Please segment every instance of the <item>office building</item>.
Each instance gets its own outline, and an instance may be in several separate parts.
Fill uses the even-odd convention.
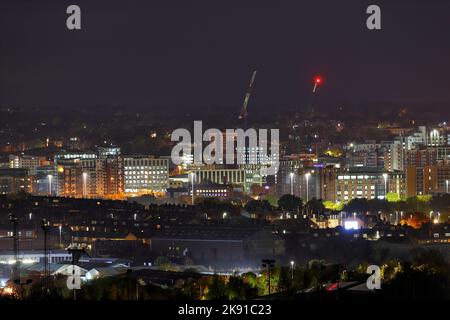
[[[149,156],[133,156],[133,157],[124,157],[124,179],[125,193],[139,194],[142,193],[159,193],[166,192],[166,190],[169,186],[169,159],[156,158]]]
[[[24,192],[31,193],[32,191],[32,181],[29,175],[27,169],[19,168],[0,168],[0,194],[16,194],[20,192]]]
[[[355,198],[380,199],[384,199],[387,193],[392,192],[398,192],[402,193],[404,183],[402,180],[404,179],[402,173],[390,173],[383,170],[360,168],[354,168],[344,173],[339,173],[337,176],[336,189],[336,198],[337,202],[345,202]],[[397,186],[394,191],[390,189],[391,186]]]
[[[36,168],[42,165],[46,158],[42,157],[37,157],[25,155],[19,155],[21,156],[14,155],[10,155],[9,158],[9,167],[12,168],[20,168],[27,169],[28,171],[28,175],[33,176],[37,175],[36,174]]]

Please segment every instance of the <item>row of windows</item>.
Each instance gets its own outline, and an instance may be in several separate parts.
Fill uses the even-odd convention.
[[[358,186],[355,188],[341,188],[341,186],[339,186],[338,185],[337,190],[346,189],[354,189],[361,190],[363,189],[362,186]],[[370,187],[371,190],[374,190],[375,188],[374,184],[373,186],[372,184]],[[364,190],[365,189],[367,190],[369,186],[364,186]]]
[[[125,159],[124,162],[126,166],[168,166],[168,160],[162,159],[135,159],[129,160],[131,159]]]
[[[372,191],[371,189],[370,193],[367,189],[364,193],[369,194],[369,193],[373,195],[374,193],[373,189]],[[355,193],[358,195],[362,195],[363,193],[364,192],[360,190]],[[344,191],[343,193],[344,195],[348,195],[349,193],[348,191]],[[342,195],[342,192],[341,191],[337,191],[337,195]],[[352,194],[356,192],[350,192]]]
[[[166,181],[168,177],[169,176],[160,174],[158,175],[131,175],[125,176],[125,180],[148,179],[166,179]]]
[[[143,188],[133,187],[125,188],[125,192],[128,193],[137,193],[144,190],[158,191],[162,191],[163,193],[166,189],[165,186],[161,186],[155,185],[147,188]]]
[[[206,190],[198,189],[200,190],[195,190],[199,193],[209,193],[213,191],[209,190]],[[216,190],[213,192],[221,192],[225,193],[228,191],[225,189],[221,189],[223,190]]]
[[[27,237],[32,237],[33,235],[33,231],[26,231],[24,236]],[[12,231],[8,231],[7,234],[8,237],[12,237],[13,236],[13,232]],[[23,234],[23,232],[19,231],[18,230],[18,235],[20,238]]]
[[[150,184],[159,184],[166,183],[166,181],[164,180],[127,180],[126,179],[125,184],[129,185],[133,185]]]
[[[211,197],[227,197],[227,194],[225,193],[201,193],[202,196]]]
[[[158,166],[154,165],[138,166],[129,166],[125,165],[125,170],[161,170],[168,170],[168,166]]]
[[[125,175],[130,175],[149,174],[167,174],[167,171],[125,171]]]
[[[338,180],[346,180],[363,179],[382,179],[382,177],[380,176],[372,176],[366,175],[354,176],[350,176],[344,175],[346,176],[338,176]]]
[[[212,180],[213,182],[217,182],[221,183],[225,178],[228,182],[233,183],[238,183],[243,182],[244,178],[244,171],[226,170],[218,170],[216,171],[200,171],[196,172],[196,180],[201,179],[198,181],[208,180]]]

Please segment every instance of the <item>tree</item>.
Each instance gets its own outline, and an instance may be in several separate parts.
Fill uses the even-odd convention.
[[[341,211],[343,209],[344,205],[341,203],[337,203],[330,201],[324,201],[323,204],[325,208],[326,209],[336,211]]]
[[[209,300],[218,300],[222,299],[222,300],[227,298],[227,292],[225,283],[224,279],[220,276],[216,274],[214,274],[212,278],[211,284],[208,287],[208,291],[205,297]]]
[[[276,195],[272,194],[266,194],[263,198],[269,202],[271,206],[276,207],[278,206],[278,202],[279,198]]]
[[[278,201],[278,207],[282,210],[294,212],[299,212],[302,207],[302,199],[296,196],[288,194],[284,194],[286,195],[281,196],[279,200]]]
[[[154,262],[154,265],[163,270],[173,270],[177,269],[166,256],[160,256],[156,258]]]
[[[236,275],[230,277],[227,284],[228,292],[228,298],[231,300],[242,300],[257,297],[257,292],[256,288],[251,286],[250,284],[245,281],[244,277]]]
[[[400,195],[397,193],[390,192],[386,194],[386,198],[388,202],[397,202],[401,200]]]
[[[292,278],[290,269],[285,267],[281,267],[280,269],[278,287],[278,291],[285,291],[289,290],[292,286]]]
[[[250,213],[261,213],[272,212],[273,210],[272,206],[270,204],[267,200],[250,200],[246,205],[244,209]]]
[[[325,212],[325,207],[321,199],[317,200],[315,197],[313,198],[307,202],[306,206],[308,210],[309,211],[316,214],[321,214]]]
[[[450,293],[448,289],[450,284],[450,280],[448,274],[448,270],[449,266],[447,265],[447,271],[443,272],[436,271],[433,267],[426,263],[419,266],[414,264],[407,263],[403,263],[402,268],[402,272],[400,272],[390,281],[383,287],[382,293],[385,298],[395,298],[402,297],[402,299],[433,299],[444,300],[450,298]]]
[[[362,213],[370,211],[372,212],[385,211],[389,208],[388,202],[386,200],[376,199],[371,199],[369,200],[365,198],[357,198],[353,199],[345,205],[344,206],[344,211],[351,212],[355,212]]]

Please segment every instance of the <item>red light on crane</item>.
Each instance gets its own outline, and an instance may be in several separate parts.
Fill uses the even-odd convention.
[[[322,84],[323,80],[321,76],[315,76],[314,79],[314,86],[312,92],[314,93],[316,92],[318,87]]]
[[[318,85],[322,83],[322,78],[320,76],[316,76],[314,79],[314,83]]]

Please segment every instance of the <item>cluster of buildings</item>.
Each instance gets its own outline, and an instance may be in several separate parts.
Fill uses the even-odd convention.
[[[422,126],[417,128],[396,128],[394,139],[387,141],[368,140],[361,143],[352,142],[338,146],[342,151],[338,156],[314,153],[280,155],[277,175],[265,176],[261,168],[271,165],[257,150],[245,150],[247,163],[234,165],[222,164],[194,164],[192,155],[185,156],[182,164],[175,166],[168,157],[143,155],[135,156],[123,155],[118,147],[99,147],[94,151],[58,151],[51,160],[45,157],[26,155],[10,155],[7,163],[0,164],[0,194],[16,193],[22,190],[35,195],[50,195],[68,197],[113,199],[146,194],[156,195],[162,198],[199,197],[232,198],[248,194],[255,196],[253,186],[261,187],[260,194],[294,194],[305,200],[315,198],[336,203],[346,202],[354,198],[383,199],[389,193],[394,193],[401,197],[406,197],[448,192],[450,176],[450,132],[445,125],[433,130]]]
[[[371,140],[360,143],[348,143],[342,147],[342,155],[338,157],[301,155],[282,158],[280,162],[280,169],[278,173],[278,180],[284,182],[277,186],[278,194],[292,193],[304,199],[316,198],[337,203],[345,202],[354,198],[384,199],[388,193],[393,193],[401,197],[410,197],[420,195],[429,195],[449,192],[450,168],[450,134],[446,126],[438,129],[429,129],[425,127],[418,127],[416,131],[409,129],[398,130],[398,135],[391,141],[375,141]]]
[[[128,194],[151,193],[165,192],[168,187],[169,179],[169,162],[167,158],[156,158],[149,156],[123,156],[119,147],[99,147],[94,151],[61,151],[55,154],[52,160],[45,157],[22,155],[9,155],[9,162],[0,167],[0,194],[17,193],[22,190],[35,195],[46,195],[83,198],[107,198],[111,199],[122,198]]]

